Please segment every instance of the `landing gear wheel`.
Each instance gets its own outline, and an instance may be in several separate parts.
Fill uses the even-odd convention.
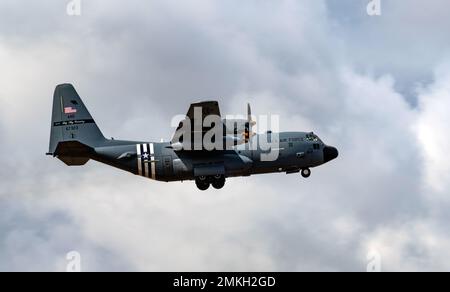
[[[221,189],[225,186],[225,182],[226,180],[224,176],[214,176],[212,180],[212,186],[216,189]]]
[[[210,184],[207,179],[203,177],[198,177],[200,178],[196,178],[195,182],[198,189],[202,191],[205,191],[209,189],[210,185]]]
[[[301,172],[301,175],[305,178],[309,178],[311,175],[311,170],[309,168],[305,168],[307,169],[303,169]]]

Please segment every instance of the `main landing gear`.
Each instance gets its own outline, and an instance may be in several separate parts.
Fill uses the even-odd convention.
[[[221,189],[224,187],[225,183],[226,180],[224,175],[217,175],[215,176],[208,176],[210,177],[205,176],[201,176],[196,178],[195,180],[196,186],[197,186],[199,190],[204,191],[208,190],[211,185],[216,189]]]
[[[305,178],[309,178],[311,175],[311,170],[308,168],[303,169],[301,171],[301,175]]]

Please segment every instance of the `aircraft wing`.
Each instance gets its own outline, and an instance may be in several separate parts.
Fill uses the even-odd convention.
[[[221,117],[218,101],[207,101],[205,102],[195,103],[191,104],[187,114],[186,116],[190,121],[194,129],[196,125],[200,128],[202,128],[204,120],[207,116],[214,116]],[[197,119],[195,119],[195,114],[196,108],[198,113],[201,113],[201,118],[200,120],[197,116]]]
[[[190,119],[193,119],[194,115],[194,109],[197,108],[202,108],[203,110],[202,112],[204,117],[208,115],[215,115],[220,117],[221,115],[219,107],[219,103],[216,101],[206,101],[204,102],[194,103],[190,105],[187,115]]]
[[[191,139],[192,145],[194,145],[194,137],[200,133],[203,141],[204,135],[213,128],[215,124],[212,124],[208,127],[204,126],[204,122],[207,117],[213,117],[214,123],[221,123],[220,127],[223,127],[223,123],[221,117],[219,105],[217,101],[205,101],[191,104],[184,120],[181,121],[171,141],[171,142],[175,149],[177,144],[185,142],[185,137],[190,137]]]

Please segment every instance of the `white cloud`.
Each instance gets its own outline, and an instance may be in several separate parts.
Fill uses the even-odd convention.
[[[444,271],[449,270],[450,266],[444,259],[449,257],[450,238],[447,231],[438,229],[439,223],[424,218],[420,218],[416,221],[381,227],[368,236],[364,244],[365,250],[374,250],[380,253],[383,271]]]
[[[425,168],[426,182],[435,192],[440,193],[442,199],[449,200],[450,174],[450,162],[448,158],[448,145],[450,145],[450,119],[447,111],[450,106],[450,69],[448,65],[442,65],[436,72],[435,83],[429,87],[422,90],[419,96],[419,103],[420,117],[417,123],[417,128],[418,138],[422,146],[420,155],[424,156],[426,162],[424,166]]]

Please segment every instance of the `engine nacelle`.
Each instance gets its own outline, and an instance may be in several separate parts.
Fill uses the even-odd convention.
[[[226,130],[226,134],[235,134],[235,133],[239,134],[243,134],[246,130],[248,121],[245,119],[223,119],[223,123],[225,126]]]

